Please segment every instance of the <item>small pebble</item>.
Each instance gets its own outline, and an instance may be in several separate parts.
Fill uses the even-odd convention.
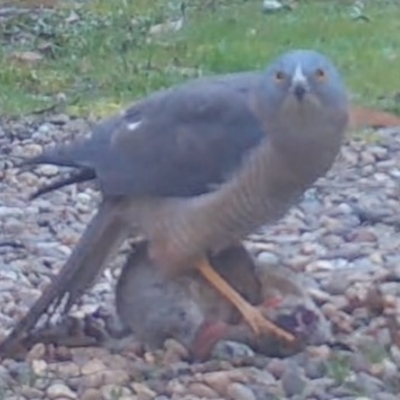
[[[244,385],[239,383],[233,383],[228,386],[227,390],[227,394],[231,400],[257,400],[254,394],[251,389]]]
[[[69,399],[73,400],[78,398],[76,393],[72,391],[69,387],[65,385],[60,383],[55,383],[57,384],[52,384],[47,390],[46,392],[47,396],[51,399],[58,399],[60,398]]]
[[[292,364],[287,365],[285,370],[282,376],[282,386],[286,396],[291,397],[297,394],[302,394],[305,388],[307,383],[300,368],[296,364]]]
[[[91,388],[87,388],[83,393],[80,398],[82,400],[105,400],[103,395],[101,391],[97,389]]]
[[[46,351],[45,345],[42,343],[38,343],[34,345],[29,352],[26,357],[26,361],[29,362],[33,361],[34,360],[40,360],[44,358]]]
[[[199,398],[212,399],[218,398],[218,394],[212,389],[204,384],[195,382],[195,383],[190,384],[187,389],[188,393]]]

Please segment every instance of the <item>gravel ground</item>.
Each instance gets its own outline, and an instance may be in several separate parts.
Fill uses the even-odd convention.
[[[36,344],[23,361],[5,360],[0,364],[0,399],[94,399],[230,399],[234,400],[275,399],[349,399],[394,400],[400,398],[400,302],[400,240],[397,232],[400,226],[400,184],[400,131],[386,130],[376,133],[372,144],[369,135],[346,144],[337,163],[328,176],[307,192],[302,203],[278,224],[252,237],[247,244],[261,257],[273,264],[283,263],[306,277],[308,291],[331,322],[336,339],[349,345],[351,350],[332,348],[327,345],[309,348],[297,355],[283,359],[252,355],[249,348],[245,356],[213,360],[200,364],[188,364],[185,351],[177,342],[167,341],[164,349],[154,353],[144,352],[141,346],[130,346],[118,352],[98,347],[73,348]],[[88,185],[66,188],[29,203],[27,199],[37,185],[55,177],[60,172],[56,166],[43,166],[32,172],[19,173],[13,166],[21,156],[31,156],[41,151],[42,146],[83,132],[89,127],[89,122],[64,115],[50,115],[0,122],[0,338],[4,336],[30,306],[63,263],[81,234],[99,199],[98,194]],[[74,315],[78,317],[94,313],[105,315],[112,312],[115,274],[108,271],[74,309]]]

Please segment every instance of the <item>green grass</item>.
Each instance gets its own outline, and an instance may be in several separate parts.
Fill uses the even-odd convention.
[[[212,8],[207,0],[187,0],[186,25],[179,31],[161,35],[148,35],[149,28],[179,14],[178,1],[156,0],[88,0],[79,6],[70,1],[63,1],[63,6],[55,12],[43,12],[39,18],[27,15],[14,18],[0,28],[0,39],[3,44],[0,51],[0,105],[2,114],[20,114],[53,104],[59,93],[65,94],[69,113],[104,115],[154,90],[180,82],[192,76],[229,72],[261,68],[278,53],[294,47],[313,48],[320,50],[332,57],[344,75],[357,104],[377,105],[381,107],[392,107],[391,102],[381,98],[391,98],[400,88],[400,6],[397,1],[368,1],[365,12],[372,22],[354,21],[349,15],[351,1],[301,1],[294,11],[266,15],[261,13],[261,0],[215,0]],[[51,51],[37,66],[17,65],[10,62],[8,55],[15,51],[35,51],[46,42]]]

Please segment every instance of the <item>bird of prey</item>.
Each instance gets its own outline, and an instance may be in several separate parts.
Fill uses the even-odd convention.
[[[38,195],[72,183],[94,180],[102,193],[102,203],[63,268],[28,313],[16,326],[8,339],[16,342],[52,304],[67,295],[66,311],[93,282],[111,257],[134,228],[150,240],[149,254],[153,261],[171,273],[189,266],[196,269],[224,296],[236,307],[256,333],[272,331],[290,341],[293,337],[264,318],[262,314],[219,276],[207,262],[207,255],[218,253],[257,229],[282,217],[310,186],[331,167],[339,151],[349,118],[347,91],[340,75],[331,60],[321,53],[308,49],[289,51],[278,56],[262,71],[197,79],[151,94],[120,113],[105,120],[97,125],[90,136],[49,149],[26,163],[33,165],[45,163],[75,168],[73,175],[38,191]]]
[[[173,279],[169,279],[161,272],[162,268],[151,261],[148,256],[148,243],[144,241],[137,244],[136,250],[130,254],[123,268],[116,287],[116,310],[124,329],[132,332],[137,340],[152,350],[162,347],[166,339],[174,338],[188,349],[192,357],[197,360],[204,360],[210,357],[214,346],[221,341],[229,340],[247,344],[255,350],[268,356],[288,356],[302,350],[308,344],[315,345],[332,342],[330,327],[320,311],[303,289],[297,276],[287,268],[280,266],[273,266],[254,258],[242,244],[232,246],[210,257],[210,264],[233,288],[252,304],[254,304],[273,321],[295,335],[295,342],[289,346],[268,333],[258,337],[243,320],[234,306],[209,285],[197,271],[188,271]]]

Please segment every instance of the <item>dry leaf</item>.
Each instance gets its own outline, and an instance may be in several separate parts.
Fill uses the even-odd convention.
[[[394,114],[372,108],[352,105],[350,109],[350,120],[349,125],[351,129],[354,129],[366,127],[371,127],[375,128],[400,126],[400,117]]]
[[[16,51],[11,54],[8,58],[11,62],[22,66],[33,66],[38,64],[43,58],[44,57],[40,54],[35,52],[29,51]]]

